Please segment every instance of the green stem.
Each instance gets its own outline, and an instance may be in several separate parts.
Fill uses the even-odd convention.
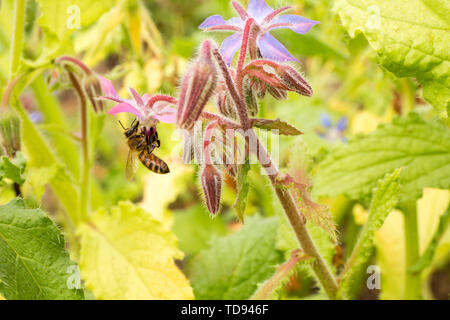
[[[402,102],[402,114],[406,115],[412,111],[413,111],[414,107],[414,98],[415,100],[414,92],[411,87],[412,85],[409,79],[401,79]]]
[[[79,219],[82,221],[86,221],[88,216],[89,208],[90,180],[90,166],[89,153],[88,130],[88,119],[87,104],[85,95],[80,83],[74,73],[67,68],[66,69],[73,86],[79,98],[81,115],[81,133],[82,155],[82,174],[80,186],[80,206]]]
[[[406,261],[405,285],[404,298],[408,300],[414,300],[421,299],[421,272],[414,273],[407,270],[419,260],[419,240],[417,218],[416,202],[415,201],[408,204],[403,207],[404,215],[404,231],[405,239]]]
[[[13,78],[18,70],[20,62],[22,47],[23,33],[24,27],[25,5],[26,0],[16,0],[15,3],[14,15],[13,36],[11,49],[10,66],[10,80]]]

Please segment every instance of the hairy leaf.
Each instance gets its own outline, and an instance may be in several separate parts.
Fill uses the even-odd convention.
[[[450,109],[450,24],[449,17],[450,7],[445,1],[413,0],[398,0],[394,2],[387,0],[338,0],[335,9],[340,16],[343,24],[353,38],[358,30],[363,33],[378,55],[379,60],[382,66],[399,77],[415,77],[420,81],[424,89],[424,98],[430,102],[437,109],[448,113]]]
[[[48,218],[44,212],[39,209],[26,209],[23,200],[16,199],[6,205],[0,207],[0,293],[7,299],[84,299],[83,290],[70,289],[69,282],[72,275],[70,270],[76,267],[75,263],[70,260],[69,255],[65,248],[65,241],[58,228],[52,220]]]
[[[80,264],[81,272],[87,288],[92,291],[96,299],[189,299],[193,298],[192,290],[186,278],[175,264],[173,259],[181,259],[184,255],[177,247],[177,241],[172,232],[150,214],[144,210],[128,202],[123,202],[109,210],[101,209],[93,214],[89,222],[81,225],[77,232],[81,239]]]
[[[22,185],[25,181],[23,174],[25,168],[26,162],[21,153],[19,151],[16,155],[15,160],[14,158],[12,162],[8,157],[4,156],[0,157],[0,181],[3,178],[11,179],[14,182],[20,185]]]
[[[241,221],[244,221],[244,216],[246,205],[247,198],[250,186],[248,180],[248,173],[250,169],[250,164],[247,162],[238,166],[237,173],[237,182],[236,180],[237,188],[237,196],[234,205],[238,216]]]
[[[175,221],[172,229],[178,238],[179,246],[182,251],[187,254],[195,254],[204,249],[207,249],[212,238],[219,236],[223,236],[226,234],[227,230],[226,224],[222,216],[217,216],[212,219],[204,206],[199,204],[191,208],[174,212]]]
[[[376,231],[383,225],[384,221],[388,215],[394,208],[397,203],[400,189],[399,180],[401,170],[397,169],[391,174],[387,174],[385,178],[379,181],[377,187],[374,191],[368,219],[359,236],[358,240],[346,265],[339,286],[338,294],[343,297],[349,297],[358,291],[360,283],[358,282],[360,275],[364,272],[364,268],[371,256],[374,248],[373,239]]]
[[[259,128],[269,130],[278,130],[280,135],[294,136],[303,134],[304,133],[286,122],[279,119],[274,120],[266,119],[252,119],[252,125]]]
[[[336,149],[320,164],[313,191],[318,196],[336,196],[340,194],[345,194],[352,198],[360,198],[368,195],[379,179],[397,168],[403,168],[400,179],[402,187],[400,195],[401,201],[414,200],[420,198],[423,188],[432,187],[445,189],[450,187],[450,130],[439,122],[426,122],[414,113],[406,117],[394,119],[392,124],[382,125],[374,132],[368,135],[359,137],[345,145]]]
[[[279,266],[277,270],[273,276],[261,284],[255,293],[251,297],[252,300],[266,300],[275,299],[277,296],[277,291],[283,287],[289,280],[290,276],[295,273],[295,268],[298,263],[312,263],[314,259],[310,256],[309,256],[297,249],[291,253],[291,258],[283,264]]]
[[[265,219],[251,216],[246,222],[242,229],[228,236],[212,241],[210,248],[199,253],[188,265],[188,273],[197,299],[248,299],[254,292],[258,284],[270,277],[275,272],[275,267],[281,260],[281,254],[275,247],[278,224],[275,218]]]

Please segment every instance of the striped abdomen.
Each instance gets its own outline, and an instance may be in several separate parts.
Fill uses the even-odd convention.
[[[157,157],[157,156],[148,152],[148,149],[144,149],[139,155],[139,158],[143,165],[153,172],[161,174],[165,174],[170,172],[168,165],[161,159]]]

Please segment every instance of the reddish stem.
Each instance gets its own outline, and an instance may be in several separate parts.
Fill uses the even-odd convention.
[[[293,8],[290,6],[284,6],[286,7],[282,7],[276,10],[275,10],[269,14],[264,18],[264,23],[268,23],[269,22],[278,15],[283,12],[289,10]]]
[[[209,152],[209,147],[211,143],[211,138],[213,129],[218,125],[218,121],[217,120],[209,123],[205,129],[205,132],[203,144],[204,154],[204,163],[207,165],[212,164],[210,150]]]
[[[244,21],[249,17],[247,13],[243,7],[236,1],[232,1],[231,3],[233,7],[243,21]]]
[[[175,98],[171,96],[160,94],[159,94],[151,97],[148,101],[146,105],[146,108],[152,108],[155,103],[161,101],[170,103],[176,105],[178,104],[178,100]]]
[[[217,120],[219,125],[221,126],[225,126],[228,128],[233,129],[237,129],[241,128],[241,125],[224,117],[214,113],[204,111],[201,113],[201,117],[206,120]]]
[[[254,22],[253,18],[249,18],[246,22],[243,34],[242,44],[241,45],[240,54],[237,67],[237,71],[236,72],[238,78],[240,74],[244,65],[245,60],[246,56],[249,39],[251,29]],[[239,83],[238,86],[239,88]]]
[[[92,73],[91,69],[84,64],[84,63],[77,59],[70,56],[61,56],[55,60],[55,63],[60,63],[66,61],[73,63],[80,67],[86,74],[87,75],[91,75]]]
[[[251,124],[248,115],[245,103],[242,97],[238,92],[232,78],[229,70],[218,49],[216,47],[213,51],[214,56],[216,59],[223,76],[226,85],[231,97],[236,104],[238,113],[242,127],[245,130],[251,128]]]

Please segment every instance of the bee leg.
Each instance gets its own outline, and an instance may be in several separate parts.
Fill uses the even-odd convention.
[[[155,128],[154,142],[159,149],[160,145],[160,142],[157,131],[156,130]]]
[[[153,142],[152,144],[147,147],[148,149],[148,153],[151,154],[155,148],[155,146]]]

